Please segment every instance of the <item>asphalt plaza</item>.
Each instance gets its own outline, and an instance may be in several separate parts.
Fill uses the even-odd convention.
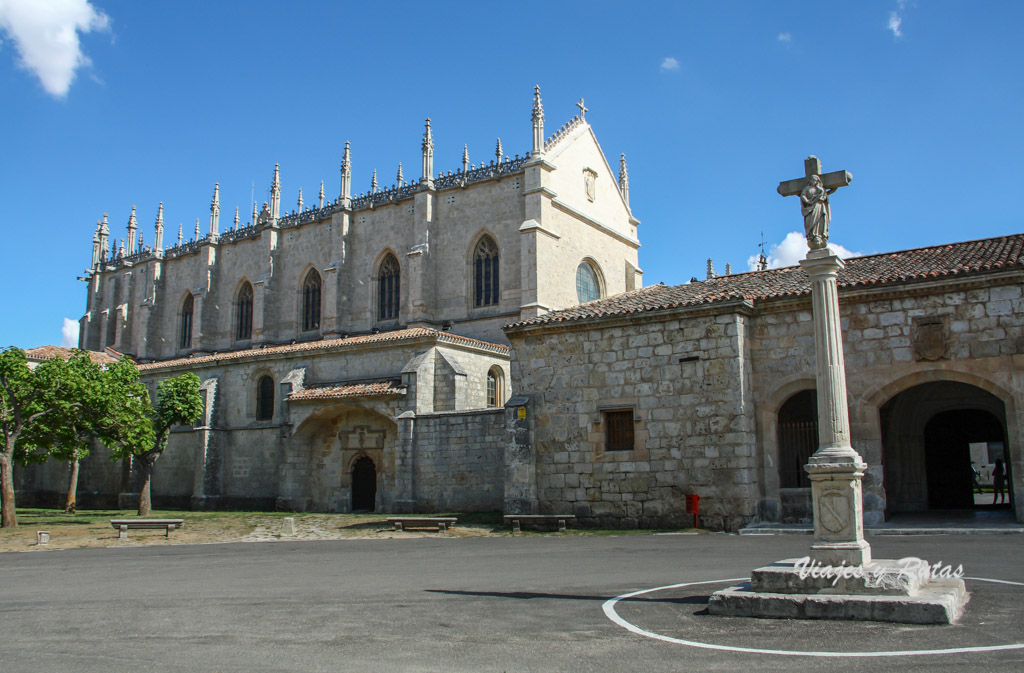
[[[433,538],[131,547],[0,554],[0,628],[4,634],[0,655],[2,671],[745,671],[890,670],[897,666],[904,669],[1024,671],[1024,649],[989,649],[1024,643],[1024,585],[968,580],[972,598],[962,623],[950,627],[723,618],[706,615],[706,595],[759,565],[804,554],[809,540],[804,536],[742,536],[714,534],[504,538]],[[1024,535],[869,537],[876,557],[918,557],[964,567],[967,576],[1024,584]],[[614,597],[647,591],[614,604],[616,614],[640,630],[674,639],[748,650],[791,650],[795,652],[896,652],[974,648],[943,654],[871,657],[786,655],[701,647],[644,636],[609,619],[605,607]]]

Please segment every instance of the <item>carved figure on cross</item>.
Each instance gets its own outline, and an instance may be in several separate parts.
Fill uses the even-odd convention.
[[[582,96],[579,101],[576,105],[580,110],[580,115],[579,115],[581,119],[585,119],[585,113],[589,110],[584,104],[584,100]]]
[[[844,170],[823,174],[819,159],[812,155],[805,160],[805,177],[778,183],[777,192],[783,196],[799,195],[804,222],[805,234],[809,247],[813,250],[826,248],[829,236],[830,210],[829,196],[839,188],[851,184],[853,174]]]

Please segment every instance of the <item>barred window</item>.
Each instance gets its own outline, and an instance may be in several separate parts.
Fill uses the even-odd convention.
[[[499,282],[499,255],[497,247],[490,236],[484,236],[476,247],[474,258],[475,307],[497,305],[500,297]]]
[[[304,280],[302,292],[302,331],[313,331],[320,329],[321,303],[321,279],[319,274],[315,269],[311,269]]]
[[[603,412],[605,435],[605,451],[626,451],[634,449],[634,413],[632,409],[612,410]]]
[[[378,277],[378,320],[396,319],[399,313],[400,293],[400,269],[397,259],[389,253],[380,266]]]
[[[257,386],[256,415],[257,420],[272,420],[274,411],[274,381],[271,376],[265,375],[259,379]]]
[[[253,289],[252,285],[246,281],[238,292],[237,309],[236,340],[247,340],[251,338],[252,334]]]
[[[180,324],[180,334],[179,345],[182,349],[191,347],[192,341],[192,327],[193,321],[194,297],[190,292],[185,298],[182,305]]]
[[[589,262],[585,261],[578,265],[576,276],[576,288],[579,302],[584,303],[595,300],[600,298],[600,283],[596,272]]]

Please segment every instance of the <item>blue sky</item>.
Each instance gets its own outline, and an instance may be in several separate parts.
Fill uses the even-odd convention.
[[[407,176],[418,176],[422,120],[430,115],[435,133],[435,169],[457,168],[466,142],[473,162],[490,158],[499,135],[507,155],[529,151],[531,87],[541,84],[549,134],[576,112],[575,101],[584,96],[591,124],[613,166],[620,151],[628,156],[633,212],[639,219],[644,283],[679,283],[703,276],[707,257],[744,271],[763,236],[781,263],[799,254],[786,234],[802,229],[797,202],[775,194],[778,181],[801,176],[804,156],[817,154],[827,170],[849,169],[855,182],[833,196],[832,240],[850,251],[870,253],[1020,232],[1024,93],[1023,2],[617,2],[464,3],[204,2],[159,3],[101,0],[0,0],[0,206],[2,212],[0,345],[30,346],[61,342],[64,318],[78,320],[85,308],[85,285],[75,279],[89,263],[94,222],[107,210],[113,235],[121,237],[134,203],[145,241],[152,242],[157,203],[164,201],[169,241],[182,222],[188,237],[198,216],[206,230],[214,182],[221,183],[222,229],[238,205],[246,222],[252,196],[264,201],[275,161],[281,164],[284,206],[293,208],[300,186],[309,204],[324,179],[329,199],[337,196],[343,142],[352,141],[355,192],[367,190],[374,167],[389,185],[401,160]],[[48,21],[66,29],[56,43],[47,38]]]

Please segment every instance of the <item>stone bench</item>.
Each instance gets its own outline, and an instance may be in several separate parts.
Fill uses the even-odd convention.
[[[546,514],[510,514],[504,516],[504,521],[511,524],[513,533],[521,532],[521,527],[523,523],[537,524],[557,524],[558,532],[565,532],[568,523],[575,523],[575,515],[567,514],[550,515]]]
[[[121,520],[115,519],[110,521],[112,527],[118,531],[118,536],[120,540],[128,540],[128,529],[162,529],[166,531],[165,535],[168,539],[173,536],[173,532],[184,525],[184,519],[131,519]]]
[[[455,525],[457,521],[457,517],[387,517],[387,522],[393,525],[394,529],[399,531],[411,528],[423,528],[436,526],[439,532],[445,532],[447,528]]]

